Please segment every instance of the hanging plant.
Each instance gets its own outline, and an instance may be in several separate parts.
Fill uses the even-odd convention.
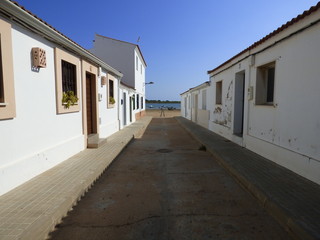
[[[109,98],[109,103],[111,104],[115,104],[115,100],[111,95]]]
[[[65,107],[65,108],[69,108],[77,103],[79,99],[78,98],[74,93],[73,91],[66,91],[68,92],[63,92],[62,103]]]

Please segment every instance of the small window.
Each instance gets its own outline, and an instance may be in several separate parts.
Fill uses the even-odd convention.
[[[139,102],[140,98],[139,100],[139,94],[137,94],[137,99],[136,97],[137,105],[137,109],[139,109]]]
[[[77,92],[77,82],[76,69],[76,65],[73,64],[63,60],[61,60],[62,76],[62,88],[63,92],[65,92],[72,91],[75,95]]]
[[[207,96],[207,90],[203,90],[202,93],[202,109],[205,110],[206,110],[207,104],[207,99],[206,94]]]
[[[108,106],[109,108],[114,107],[115,102],[114,89],[114,81],[113,79],[109,79],[108,84]]]
[[[136,56],[136,69],[138,72],[138,56]]]
[[[142,110],[144,106],[143,102],[144,103],[143,97],[141,97],[141,108]]]
[[[140,72],[142,75],[142,64],[140,64]]]
[[[109,97],[115,98],[114,97],[114,84],[113,80],[110,80],[109,78]]]
[[[133,107],[132,105],[134,111],[135,109],[135,95],[134,93],[132,97]]]
[[[0,103],[4,103],[4,89],[3,80],[2,65],[2,60],[1,45],[1,41],[0,44]]]
[[[222,81],[218,81],[220,82],[216,82],[216,104],[222,104]]]
[[[274,101],[274,94],[275,74],[275,62],[273,62],[266,65],[258,67],[257,69],[256,90],[256,104],[265,105],[272,105]]]
[[[12,46],[11,25],[8,23],[0,19],[0,119],[11,119],[16,116],[15,99],[14,86],[13,63]]]
[[[73,55],[58,48],[55,48],[55,57],[56,79],[56,96],[57,112],[58,114],[65,113],[76,112],[80,111],[80,105],[78,104],[79,100],[80,78],[80,59]],[[64,92],[70,96],[75,97],[78,102],[75,102],[70,106],[63,103],[65,96]]]

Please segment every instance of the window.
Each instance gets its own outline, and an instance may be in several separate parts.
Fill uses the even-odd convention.
[[[110,80],[109,78],[109,97],[115,98],[114,97],[114,84],[113,80]]]
[[[141,98],[141,108],[142,110],[144,106],[143,102],[144,104],[143,97],[141,97]]]
[[[218,81],[220,82],[216,82],[216,104],[222,104],[222,81]]]
[[[4,103],[4,90],[3,79],[2,64],[2,57],[0,57],[0,103]],[[1,41],[0,44],[0,56],[2,56],[1,47]]]
[[[203,90],[202,93],[202,109],[205,110],[206,110],[206,108],[207,102],[206,104],[207,101],[206,96],[207,90]]]
[[[137,94],[137,99],[136,97],[137,105],[137,109],[139,109],[139,102],[140,98],[139,100],[139,94]]]
[[[108,90],[107,94],[108,96],[107,107],[110,108],[114,107],[115,102],[114,87],[114,80],[112,76],[111,75],[107,75],[109,76],[108,85]]]
[[[135,110],[135,94],[133,94],[132,98],[133,106],[133,110]]]
[[[13,71],[13,63],[12,48],[11,25],[8,23],[0,19],[0,119],[10,119],[16,117],[15,106],[14,80]]]
[[[71,90],[79,99],[80,89],[80,59],[56,47],[55,52],[55,57],[56,79],[56,95],[57,113],[60,114],[65,113],[76,112],[80,111],[80,105],[77,103],[68,107],[62,102],[63,94]]]
[[[275,74],[275,62],[273,62],[266,65],[261,66],[257,68],[256,90],[256,104],[265,105],[272,105],[274,100],[274,94]]]
[[[63,92],[72,91],[77,94],[76,68],[77,67],[73,64],[63,60],[61,61],[62,75],[62,88]]]
[[[140,64],[140,72],[142,75],[142,64]]]
[[[138,56],[136,56],[136,69],[138,72]]]

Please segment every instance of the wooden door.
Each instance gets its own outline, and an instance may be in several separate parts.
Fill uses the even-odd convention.
[[[86,74],[86,98],[87,116],[87,134],[89,135],[95,132],[94,130],[95,126],[94,121],[94,100],[93,102],[94,92],[95,92],[93,87],[94,83],[92,80],[92,79],[90,74]]]

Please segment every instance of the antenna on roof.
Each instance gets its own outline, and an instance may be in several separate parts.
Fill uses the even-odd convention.
[[[140,35],[137,40],[137,43],[141,42],[140,41]]]

